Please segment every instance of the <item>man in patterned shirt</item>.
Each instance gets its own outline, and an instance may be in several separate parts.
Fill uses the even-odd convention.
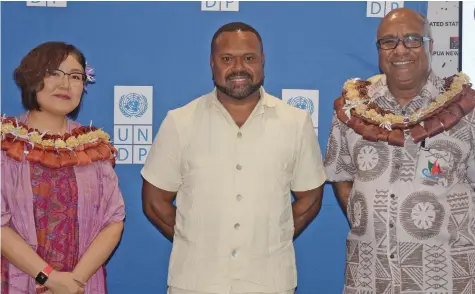
[[[475,96],[466,76],[463,72],[443,80],[433,73],[430,64],[433,42],[428,21],[421,14],[406,8],[391,11],[382,21],[377,31],[379,64],[383,73],[366,80],[353,79],[346,82],[341,97],[335,101],[335,113],[324,164],[328,180],[332,182],[336,196],[347,214],[351,227],[347,240],[346,264],[344,293],[434,293],[475,293],[475,204],[474,119]]]

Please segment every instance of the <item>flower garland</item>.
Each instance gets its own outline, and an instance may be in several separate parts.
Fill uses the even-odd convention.
[[[23,159],[23,154],[27,154],[27,160],[39,162],[50,168],[57,168],[66,166],[81,165],[87,165],[95,161],[102,160],[112,160],[114,165],[117,151],[111,144],[109,134],[102,130],[92,126],[87,127],[83,126],[73,129],[71,133],[67,133],[63,135],[53,135],[39,132],[38,130],[28,128],[26,124],[18,122],[16,118],[8,117],[1,117],[1,130],[2,150],[6,151],[9,156],[19,161]]]
[[[384,76],[378,75],[372,77],[366,81],[357,79],[353,79],[348,81],[344,84],[343,97],[345,97],[345,110],[348,117],[351,117],[351,110],[354,109],[356,114],[367,119],[378,123],[390,131],[393,124],[404,124],[415,123],[423,117],[452,100],[456,95],[462,91],[464,85],[470,82],[469,77],[463,73],[458,73],[455,76],[445,79],[444,91],[426,108],[420,110],[412,114],[408,119],[404,116],[395,114],[389,111],[381,109],[374,104],[372,99],[368,96],[369,88]]]
[[[375,90],[375,85],[384,75],[376,75],[367,80],[351,79],[345,82],[341,96],[335,102],[335,108],[338,118],[366,139],[372,141],[387,141],[391,145],[404,146],[405,137],[409,132],[416,144],[426,137],[431,137],[454,126],[462,117],[475,108],[475,92],[471,87],[469,76],[461,72],[444,79],[443,91],[427,106],[408,116],[397,115],[390,111],[380,108],[374,101],[379,95],[372,95]]]
[[[94,78],[95,73],[94,69],[89,65],[87,61],[86,62],[86,66],[85,70],[86,80],[84,84],[84,90],[88,91],[87,90],[87,85],[95,83],[95,76]]]

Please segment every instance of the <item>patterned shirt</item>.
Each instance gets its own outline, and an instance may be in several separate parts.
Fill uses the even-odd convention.
[[[366,141],[334,116],[324,164],[329,181],[354,181],[347,208],[351,229],[347,238],[345,281],[344,293],[419,293],[475,293],[475,188],[474,135],[475,119],[472,111],[450,130],[425,140],[425,145],[417,144],[408,136],[403,147],[392,146],[384,142],[372,142]],[[431,102],[440,94],[443,81],[432,73],[420,94],[403,108],[389,92],[384,77],[369,89],[369,96],[375,98],[376,105],[400,115],[410,115]]]

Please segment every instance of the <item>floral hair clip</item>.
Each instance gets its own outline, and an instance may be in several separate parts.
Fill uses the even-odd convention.
[[[85,70],[86,80],[84,87],[85,90],[87,90],[87,84],[91,84],[95,83],[95,79],[94,74],[95,76],[94,69],[86,62],[86,66]]]

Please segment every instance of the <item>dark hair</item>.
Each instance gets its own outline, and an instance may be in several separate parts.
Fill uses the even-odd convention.
[[[42,90],[44,86],[44,79],[48,70],[53,70],[58,69],[59,65],[70,55],[74,56],[84,69],[86,68],[86,60],[82,52],[73,45],[62,42],[46,42],[32,49],[22,60],[20,64],[15,70],[13,75],[16,85],[21,89],[22,104],[25,109],[30,110],[41,110],[37,100],[37,92]],[[72,119],[76,119],[79,113],[80,107],[82,103],[82,95],[81,101],[77,107],[67,115]]]
[[[236,32],[238,31],[251,32],[256,35],[261,45],[261,50],[263,53],[263,44],[262,39],[259,33],[251,26],[245,23],[241,22],[232,22],[227,24],[226,24],[221,27],[217,30],[213,36],[211,43],[211,54],[215,53],[214,52],[214,48],[216,40],[222,32]]]

